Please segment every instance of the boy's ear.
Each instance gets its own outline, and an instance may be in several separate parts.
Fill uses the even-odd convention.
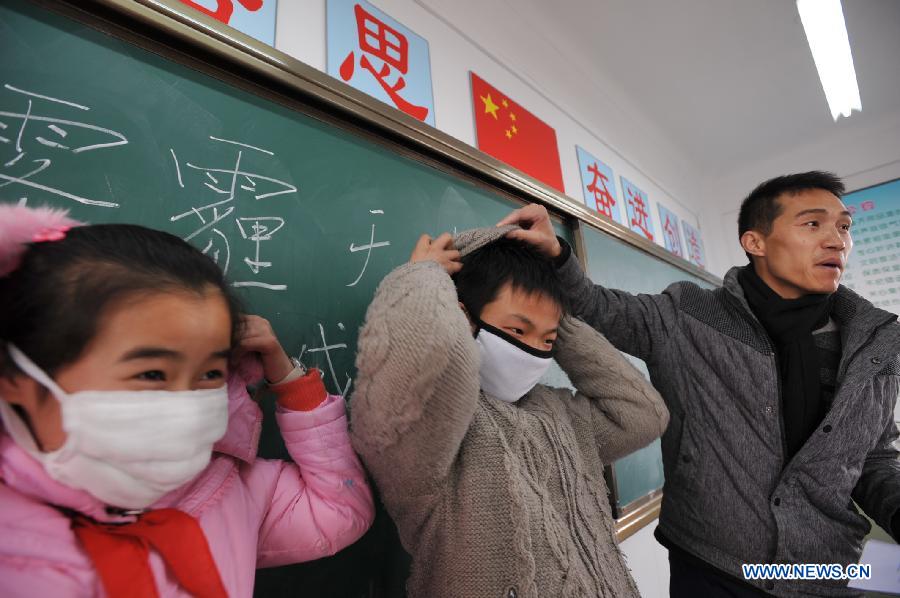
[[[470,324],[473,323],[472,318],[464,304],[460,301],[458,304],[460,308],[466,316],[470,323]]]
[[[465,315],[470,325],[473,335],[477,327],[477,326],[472,317],[465,306],[462,302],[458,302],[458,305]]]

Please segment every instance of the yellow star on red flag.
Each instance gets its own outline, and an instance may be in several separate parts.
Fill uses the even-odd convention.
[[[480,96],[481,100],[484,102],[486,114],[491,114],[495,120],[498,119],[497,112],[500,107],[496,104],[493,101],[490,94],[487,94],[487,96]]]

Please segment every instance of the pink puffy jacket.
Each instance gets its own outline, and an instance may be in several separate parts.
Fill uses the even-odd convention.
[[[229,597],[252,596],[255,569],[312,560],[333,554],[359,539],[372,523],[374,512],[372,497],[361,465],[350,444],[344,401],[338,396],[330,396],[314,410],[303,412],[278,408],[277,421],[294,463],[255,458],[263,414],[246,392],[246,380],[235,374],[229,381],[229,420],[226,435],[216,444],[210,465],[191,482],[163,497],[153,508],[175,507],[197,518],[204,532]],[[131,519],[107,515],[105,505],[87,493],[63,485],[48,477],[40,464],[17,446],[0,426],[0,596],[5,598],[43,596],[66,597],[101,596],[105,593],[91,563],[70,529],[70,521],[57,507],[78,511],[102,522],[123,522]],[[185,596],[156,553],[151,552],[151,564],[160,596]]]

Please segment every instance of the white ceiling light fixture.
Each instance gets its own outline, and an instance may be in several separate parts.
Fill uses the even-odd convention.
[[[861,101],[846,27],[840,0],[797,0],[797,7],[832,116],[835,121],[841,116],[849,117],[853,109],[862,110]]]

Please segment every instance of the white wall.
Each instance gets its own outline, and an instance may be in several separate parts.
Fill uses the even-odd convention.
[[[855,126],[852,120],[838,122],[823,136],[751,163],[736,171],[709,178],[703,186],[703,203],[701,220],[708,247],[718,247],[717,251],[707,251],[711,272],[721,276],[731,265],[745,265],[746,259],[738,243],[737,215],[742,199],[758,184],[769,178],[787,173],[814,170],[831,170],[842,176],[849,191],[900,177],[900,112],[886,117],[865,126]]]
[[[668,552],[658,544],[653,536],[653,531],[657,524],[654,523],[643,528],[622,542],[621,548],[642,598],[663,598],[669,596],[669,573]]]
[[[658,244],[663,244],[656,201],[660,201],[680,218],[698,226],[701,204],[695,183],[700,177],[684,159],[681,151],[645,118],[630,107],[626,94],[607,81],[586,80],[573,62],[567,60],[523,13],[509,10],[508,3],[461,0],[453,2],[434,0],[378,0],[373,4],[429,41],[437,128],[475,147],[475,134],[469,72],[474,71],[556,130],[566,194],[576,203],[584,203],[575,148],[576,143],[614,168],[619,204],[624,207],[619,177],[624,175],[648,194]],[[276,48],[324,72],[326,68],[326,13],[324,1],[280,0],[278,7]]]

